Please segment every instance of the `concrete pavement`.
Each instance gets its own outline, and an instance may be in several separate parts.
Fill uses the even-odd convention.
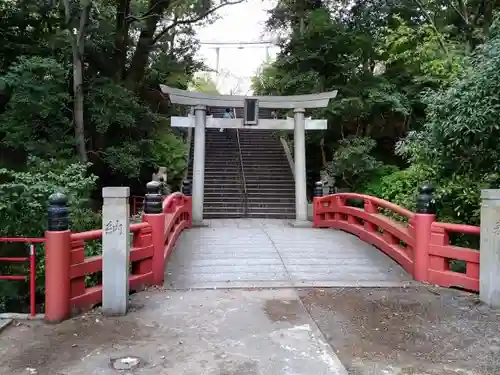
[[[153,375],[328,375],[347,375],[347,372],[298,298],[296,291],[288,289],[251,291],[239,290],[209,290],[169,292],[161,291],[140,293],[132,297],[133,311],[123,318],[106,318],[95,312],[78,317],[55,326],[44,325],[40,322],[27,322],[20,326],[4,332],[0,346],[0,374],[75,375],[114,375],[118,373]],[[119,372],[113,367],[121,357],[126,359]],[[126,364],[135,365],[134,369],[126,370]]]

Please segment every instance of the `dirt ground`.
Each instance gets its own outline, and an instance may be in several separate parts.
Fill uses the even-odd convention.
[[[344,374],[359,375],[500,375],[500,311],[494,311],[479,303],[475,295],[447,289],[414,286],[403,288],[362,288],[251,290],[148,291],[132,296],[131,312],[125,317],[115,318],[103,317],[98,310],[55,325],[47,325],[41,322],[15,322],[0,335],[0,374],[63,375],[139,374],[150,375],[301,375]],[[134,370],[127,372],[110,369],[110,359],[132,355],[138,356],[145,361]],[[345,369],[338,366],[337,359],[341,361]]]
[[[364,289],[312,289],[299,291],[300,299],[350,374],[355,375],[399,374],[404,375],[463,375],[467,374],[494,375],[500,374],[500,311],[494,311],[479,303],[476,295],[453,290],[421,286],[423,287]]]

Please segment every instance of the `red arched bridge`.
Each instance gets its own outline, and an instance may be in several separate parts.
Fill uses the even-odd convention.
[[[418,199],[419,212],[415,213],[386,201],[371,196],[349,193],[314,197],[312,228],[292,228],[285,222],[277,220],[209,220],[207,226],[192,228],[191,198],[178,192],[162,198],[158,193],[146,195],[142,222],[130,225],[131,244],[129,285],[132,290],[148,285],[164,285],[177,289],[251,287],[342,286],[399,286],[413,280],[448,287],[457,287],[472,291],[479,291],[480,282],[479,265],[479,251],[450,245],[450,234],[457,233],[479,235],[480,227],[437,222],[432,209],[432,189],[423,189]],[[49,211],[49,227],[43,239],[45,250],[45,290],[44,313],[46,321],[60,321],[66,319],[75,311],[85,310],[100,303],[104,292],[98,276],[90,286],[89,277],[103,271],[102,256],[85,256],[85,246],[87,242],[100,239],[103,234],[101,229],[78,233],[72,233],[68,226],[66,201],[61,197],[53,197]]]

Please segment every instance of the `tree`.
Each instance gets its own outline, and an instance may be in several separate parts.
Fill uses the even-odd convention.
[[[190,90],[210,94],[219,94],[216,83],[214,81],[207,73],[201,75],[195,76],[193,80],[190,85]]]
[[[75,10],[69,0],[63,0],[64,11],[65,15],[65,24],[72,51],[73,71],[73,84],[74,106],[73,117],[75,132],[75,139],[78,155],[81,162],[85,164],[88,160],[85,137],[84,112],[83,72],[83,64],[86,33],[87,24],[88,24],[92,6],[91,0],[80,0]]]

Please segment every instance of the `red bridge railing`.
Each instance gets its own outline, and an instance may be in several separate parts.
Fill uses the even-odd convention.
[[[102,237],[102,229],[76,233],[72,233],[68,230],[54,230],[46,232],[46,273],[45,320],[55,322],[60,321],[70,317],[72,311],[79,311],[91,308],[102,301],[102,282],[100,274],[103,268],[102,256],[85,256],[85,246],[91,241],[100,241]],[[161,208],[158,213],[144,213],[142,218],[143,222],[130,225],[129,231],[133,237],[130,252],[131,271],[129,277],[129,289],[136,290],[147,285],[159,285],[163,284],[165,265],[179,235],[185,229],[191,227],[192,223],[191,213],[192,207],[191,197],[178,193],[173,193],[163,199],[157,194],[160,200]]]
[[[30,316],[36,316],[36,247],[45,241],[45,238],[12,237],[0,237],[0,243],[22,243],[28,245],[29,249],[29,256],[15,257],[11,256],[7,257],[0,257],[0,262],[19,263],[29,263],[29,275],[0,275],[0,280],[13,280],[29,281],[29,294]]]
[[[450,233],[479,234],[481,228],[473,226],[435,222],[435,215],[431,213],[414,213],[404,208],[381,199],[366,195],[351,193],[342,193],[313,198],[313,226],[317,228],[335,228],[354,234],[362,240],[375,246],[398,263],[418,281],[425,282],[447,287],[458,287],[473,291],[479,291],[479,251],[474,249],[458,247],[450,244]],[[465,261],[465,273],[458,272],[451,269],[452,261]],[[362,208],[353,206],[352,201],[363,201]],[[399,216],[400,220],[396,220],[394,216]]]

